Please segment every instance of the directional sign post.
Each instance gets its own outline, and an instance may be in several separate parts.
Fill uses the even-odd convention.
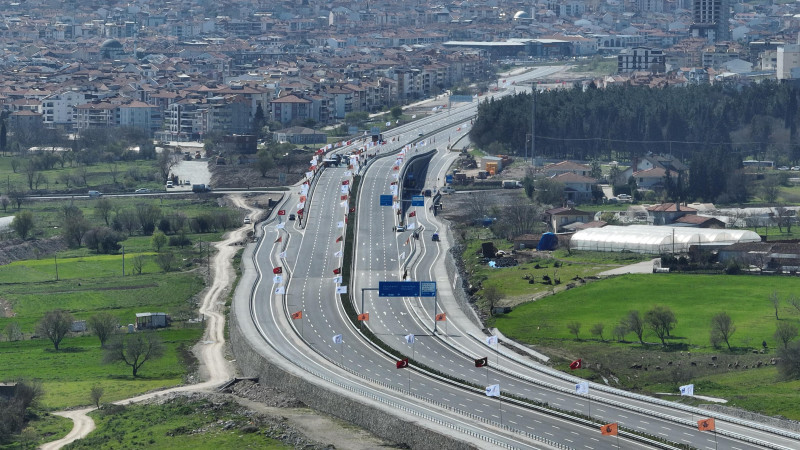
[[[392,206],[393,204],[393,196],[391,195],[380,195],[379,204],[381,206]]]
[[[438,313],[438,303],[436,281],[379,281],[378,293],[379,297],[434,297],[434,334],[437,330],[437,322],[435,318]]]
[[[447,184],[452,184],[453,180],[453,175],[446,175],[445,180]]]
[[[424,205],[424,196],[418,195],[414,196],[412,196],[411,202],[411,206],[416,206],[423,207]]]

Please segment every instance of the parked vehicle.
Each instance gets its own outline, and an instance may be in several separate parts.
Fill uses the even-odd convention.
[[[397,226],[396,228],[396,232],[403,232],[405,231],[405,227],[401,225],[402,226]]]
[[[431,189],[426,189],[422,191],[422,193],[425,197],[429,197],[433,194],[432,193]]]
[[[243,221],[244,224],[251,224],[251,219],[249,217],[245,217]]]
[[[502,185],[503,189],[512,189],[521,188],[522,186],[521,182],[516,180],[503,180]]]
[[[203,184],[195,184],[193,185],[192,186],[192,191],[196,193],[200,193],[207,192],[211,190],[210,186]]]
[[[455,190],[452,186],[445,186],[441,188],[440,191],[443,194],[452,194],[456,191]]]
[[[296,215],[294,214],[290,214],[289,216],[289,220],[292,221],[294,221],[296,219]]]
[[[166,182],[166,188],[173,188],[173,183],[171,180]]]

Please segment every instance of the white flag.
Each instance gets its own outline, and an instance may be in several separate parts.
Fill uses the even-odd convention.
[[[680,395],[683,396],[693,396],[694,394],[694,387],[693,383],[688,385],[680,386]]]
[[[339,221],[338,223],[337,221],[337,228],[344,228],[344,223],[343,221]]]
[[[309,179],[313,178],[313,174],[314,175],[312,171],[310,171],[305,173],[306,178],[310,178]]]
[[[495,384],[486,387],[486,395],[492,397],[499,397],[500,395],[500,388],[499,384]]]
[[[342,344],[343,340],[342,334],[338,334],[333,336],[333,342],[336,344]]]
[[[415,341],[415,335],[413,334],[409,334],[405,336],[405,341],[406,339],[407,344],[413,344]]]
[[[348,177],[352,175],[352,172],[348,170],[349,171],[345,171],[344,176]],[[352,157],[351,160],[353,159]]]
[[[408,223],[406,227],[407,230],[412,230],[416,228],[416,224],[412,222],[413,223]]]
[[[348,203],[345,199],[345,201],[341,201],[340,206],[344,208],[348,208]]]
[[[279,287],[277,287],[274,292],[276,294],[285,294],[285,287],[281,286]]]
[[[587,394],[588,396],[589,390],[589,386],[588,381],[584,381],[580,382],[575,385],[577,395],[578,394]]]
[[[283,280],[281,275],[275,275],[273,278],[273,283],[276,284],[282,283]]]
[[[338,258],[342,257],[343,253],[342,251],[337,251],[334,253],[334,257]]]
[[[276,228],[279,229],[284,229],[285,227],[285,223],[281,222],[282,223],[277,224]]]
[[[301,184],[300,193],[301,195],[305,195],[309,192],[308,191],[309,188],[307,184],[303,184],[302,186]]]
[[[342,185],[341,188],[341,192],[345,194],[349,193],[349,186],[347,185]]]
[[[393,174],[393,179],[395,180],[399,180],[399,174]]]
[[[412,115],[412,119],[416,119],[416,115]]]
[[[286,251],[282,251],[284,252],[279,253],[279,258],[286,258]]]
[[[390,191],[393,195],[397,194],[397,185],[390,185]]]
[[[336,294],[347,294],[347,286],[337,286],[336,289]]]
[[[342,283],[342,279],[343,279],[341,275],[340,275],[333,278],[334,283]]]
[[[304,209],[305,205],[305,202],[299,202],[297,206],[297,209]]]
[[[389,126],[391,126],[391,122],[389,121],[384,125]]]
[[[499,344],[498,343],[498,341],[497,336],[488,336],[485,341],[488,346],[495,345]]]
[[[399,210],[400,208],[400,204],[398,202],[394,202],[393,205],[393,209],[395,210]]]

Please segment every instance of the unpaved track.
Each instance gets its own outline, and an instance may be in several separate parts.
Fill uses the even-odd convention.
[[[206,292],[199,310],[206,318],[206,329],[198,352],[201,376],[207,381],[197,384],[168,389],[114,402],[116,404],[134,403],[167,393],[181,391],[198,391],[210,389],[233,377],[233,368],[225,358],[225,335],[224,295],[228,292],[235,277],[235,273],[231,264],[233,257],[240,247],[235,244],[244,240],[252,226],[248,225],[231,232],[226,239],[215,244],[217,251],[212,263],[214,274],[211,286]],[[86,436],[95,428],[94,421],[86,414],[96,408],[90,408],[57,412],[53,414],[72,419],[74,424],[72,431],[64,438],[44,444],[40,448],[44,450],[55,450]],[[229,197],[237,207],[249,210],[249,217],[254,217],[261,211],[245,204],[243,198],[237,194]]]

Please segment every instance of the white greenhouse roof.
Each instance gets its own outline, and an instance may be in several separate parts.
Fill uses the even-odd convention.
[[[690,245],[715,244],[731,244],[745,242],[760,242],[761,238],[757,233],[748,230],[695,228],[639,225],[629,226],[608,226],[600,228],[590,228],[575,233],[570,240],[570,248],[576,250],[629,252],[655,254],[688,251]]]

